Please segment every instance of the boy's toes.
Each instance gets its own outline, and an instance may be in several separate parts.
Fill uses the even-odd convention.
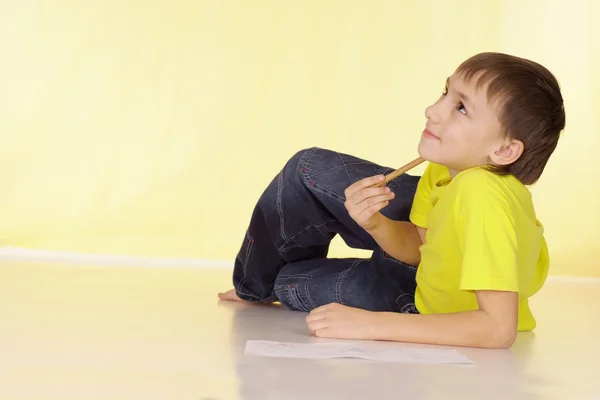
[[[235,291],[235,289],[232,289],[228,291],[223,293],[219,293],[218,296],[220,300],[227,301],[237,301],[239,302],[244,301],[238,297]]]

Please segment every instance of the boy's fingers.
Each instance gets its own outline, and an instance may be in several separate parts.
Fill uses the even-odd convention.
[[[357,205],[376,197],[383,196],[388,196],[392,194],[392,190],[387,187],[381,187],[379,188],[370,188],[362,189],[361,194],[357,193],[349,200],[356,203]]]
[[[363,212],[370,207],[385,201],[389,201],[390,200],[395,196],[393,192],[388,194],[388,193],[381,195],[371,197],[362,201],[359,208],[363,209]]]
[[[355,194],[346,199],[350,206],[361,206],[366,201],[371,201],[371,199],[380,197],[381,196],[389,196],[393,194],[390,188],[386,187],[382,187],[378,188],[365,188],[360,190],[360,192],[355,192]]]
[[[386,201],[379,202],[368,207],[362,212],[370,217],[384,208],[389,204],[389,200],[384,200]]]
[[[355,193],[360,190],[371,186],[377,183],[382,182],[386,179],[384,175],[376,175],[374,176],[365,178],[358,181],[349,186],[345,191],[346,198],[351,197]]]
[[[393,193],[389,194],[379,196],[372,197],[362,202],[357,206],[353,207],[350,212],[350,215],[359,225],[364,226],[364,224],[368,224],[373,215],[388,205],[391,199],[393,199],[394,195]]]

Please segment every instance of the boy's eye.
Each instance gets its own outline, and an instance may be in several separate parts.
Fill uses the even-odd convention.
[[[457,107],[457,110],[462,113],[466,115],[466,110],[464,104],[461,102],[460,102]]]

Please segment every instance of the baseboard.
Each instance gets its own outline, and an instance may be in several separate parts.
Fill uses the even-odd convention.
[[[148,257],[107,254],[95,254],[29,249],[9,247],[0,247],[0,262],[7,261],[50,262],[55,263],[57,262],[75,264],[82,266],[92,266],[96,265],[115,266],[162,267],[185,268],[233,268],[233,260],[182,258]],[[567,275],[559,274],[561,275],[550,275],[547,280],[554,281],[600,284],[600,277]]]
[[[83,266],[88,265],[136,266],[145,267],[166,267],[189,268],[233,268],[233,260],[218,260],[187,258],[177,258],[147,257],[107,254],[93,254],[44,250],[38,250],[8,247],[0,247],[0,261],[14,261],[23,260],[31,262],[52,262],[75,263]]]

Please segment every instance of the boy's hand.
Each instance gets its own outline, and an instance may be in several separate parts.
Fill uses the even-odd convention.
[[[308,327],[312,334],[318,337],[327,338],[365,340],[373,339],[373,333],[377,326],[378,314],[373,312],[346,306],[336,303],[332,303],[327,305],[316,308],[307,316],[306,320]]]
[[[385,177],[381,175],[368,177],[354,183],[345,190],[345,194],[346,200],[344,204],[350,215],[357,223],[367,231],[371,230],[377,226],[382,216],[379,211],[388,205],[390,200],[394,198],[395,194],[386,186],[382,187],[370,187],[373,185],[384,181]]]

